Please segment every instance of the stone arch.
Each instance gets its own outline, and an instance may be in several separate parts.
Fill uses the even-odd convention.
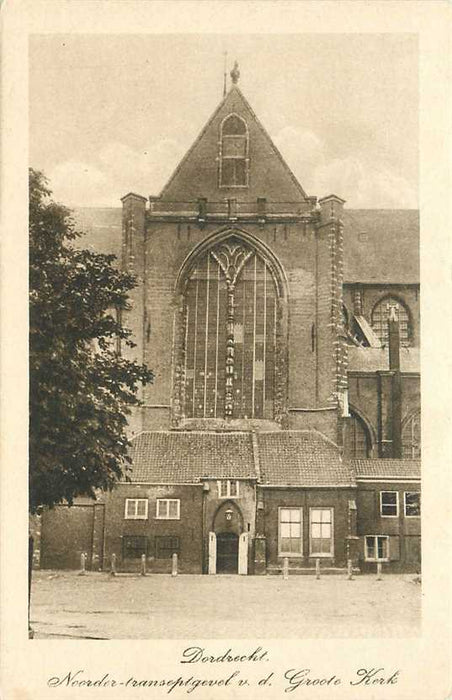
[[[239,536],[245,531],[243,515],[239,506],[235,501],[229,499],[221,502],[216,509],[212,518],[212,526],[211,531],[217,534],[221,532],[232,532]],[[226,511],[232,511],[232,515],[230,520],[227,519]]]
[[[349,404],[349,410],[351,417],[357,420],[363,429],[366,437],[367,447],[367,456],[370,457],[374,453],[375,447],[377,444],[377,436],[375,431],[370,421],[364,412],[354,406],[355,405]],[[347,431],[348,426],[346,426]]]
[[[287,309],[288,289],[287,278],[282,265],[266,244],[246,231],[235,227],[227,227],[207,237],[193,249],[183,262],[176,280],[175,293],[179,313],[175,329],[173,358],[174,376],[172,415],[175,425],[186,419],[204,420],[255,419],[274,420],[281,423],[287,411]]]

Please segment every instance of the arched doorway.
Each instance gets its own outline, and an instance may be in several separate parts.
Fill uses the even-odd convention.
[[[216,572],[219,574],[238,574],[239,537],[235,532],[227,532],[217,533],[216,560]]]

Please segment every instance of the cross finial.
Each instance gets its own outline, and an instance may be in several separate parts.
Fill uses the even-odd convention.
[[[235,60],[234,65],[234,66],[230,73],[231,78],[234,85],[237,84],[240,77],[240,73],[237,60],[236,62]]]

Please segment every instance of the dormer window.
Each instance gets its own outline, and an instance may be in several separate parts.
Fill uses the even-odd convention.
[[[248,187],[248,147],[249,143],[247,126],[245,121],[236,114],[230,114],[222,123],[220,137],[220,157],[219,178],[220,186],[225,188],[244,187]]]

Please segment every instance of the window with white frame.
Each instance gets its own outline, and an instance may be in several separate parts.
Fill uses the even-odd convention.
[[[398,517],[398,492],[394,491],[381,491],[380,494],[380,510],[381,516],[386,517]]]
[[[291,508],[279,507],[279,525],[278,552],[280,556],[301,556],[302,552],[302,507],[297,507]]]
[[[148,499],[139,498],[133,499],[127,498],[125,501],[125,519],[147,519],[148,515]]]
[[[171,520],[180,519],[180,499],[157,499],[156,510],[156,519],[167,519]]]
[[[421,513],[421,496],[420,492],[404,492],[404,511],[406,517],[420,517]]]
[[[246,187],[248,184],[248,168],[249,164],[248,155],[248,131],[246,123],[241,117],[235,114],[230,114],[222,123],[221,127],[220,150],[219,167],[220,165],[219,180],[220,187]]]
[[[236,480],[219,480],[218,483],[218,490],[220,498],[237,498],[239,495],[239,482]]]
[[[389,557],[389,536],[372,535],[372,536],[365,536],[365,557],[366,561],[388,561]]]
[[[333,553],[333,509],[329,508],[320,509],[314,508],[310,508],[310,554],[313,556],[331,556]]]

